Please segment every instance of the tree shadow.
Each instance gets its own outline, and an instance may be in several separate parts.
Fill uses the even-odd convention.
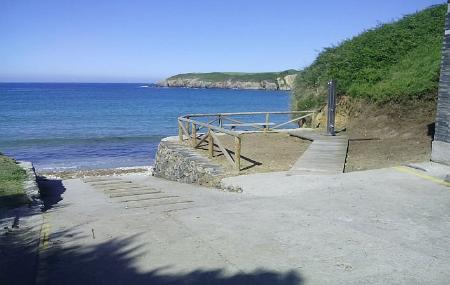
[[[29,204],[30,202],[26,194],[21,193],[19,194],[15,194],[0,196],[0,211],[5,211],[10,210],[14,208]]]
[[[62,182],[62,180],[58,179],[49,179],[44,176],[37,176],[37,182],[39,187],[40,193],[40,197],[43,203],[42,211],[46,211],[52,208],[59,202],[63,200],[62,195],[66,190]]]
[[[83,284],[145,284],[160,285],[164,284],[179,285],[213,284],[218,285],[244,284],[281,285],[301,285],[304,281],[297,271],[279,272],[262,269],[251,272],[241,272],[229,275],[224,269],[197,269],[187,272],[174,273],[173,266],[157,267],[146,272],[138,269],[136,265],[137,260],[150,260],[148,252],[144,251],[143,245],[136,242],[137,235],[126,238],[109,240],[98,244],[84,247],[76,246],[65,247],[63,243],[54,245],[48,256],[47,266],[52,269],[48,272],[48,284],[60,285]],[[81,234],[71,234],[73,239],[81,238]],[[65,233],[58,238],[54,235],[53,239],[64,239]],[[146,254],[146,259],[142,257]]]
[[[303,279],[299,273],[293,270],[282,272],[265,269],[259,269],[249,272],[240,271],[232,274],[221,268],[212,269],[202,268],[195,268],[189,271],[176,270],[174,264],[164,266],[152,264],[152,255],[142,242],[137,241],[140,235],[136,235],[125,238],[115,238],[100,242],[95,242],[94,237],[89,234],[85,234],[75,230],[66,230],[50,235],[48,250],[41,252],[35,267],[37,275],[33,276],[41,284],[55,285],[104,284],[112,285],[119,284],[150,285],[194,285],[201,284],[228,285],[235,284],[244,285],[248,284],[275,285],[303,285]],[[6,262],[0,263],[4,267],[0,271],[0,284],[29,284],[30,276],[23,276],[23,266],[19,266]],[[30,240],[16,236],[16,242],[9,245],[9,252],[14,253],[22,251],[21,255],[29,257],[32,261],[33,250],[32,246],[22,247],[23,244],[30,244]],[[170,261],[176,262],[177,258],[175,255]]]
[[[5,227],[0,229],[0,284],[4,285],[15,284],[34,284],[35,279],[37,255],[37,248],[39,233],[41,229],[40,224],[34,224],[31,226],[22,226],[17,219],[18,215],[14,220],[9,223]],[[40,214],[39,208],[34,214]],[[19,211],[22,209],[16,209]]]

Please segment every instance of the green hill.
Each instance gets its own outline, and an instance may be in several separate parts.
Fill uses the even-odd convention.
[[[259,81],[266,80],[276,82],[278,77],[284,77],[284,76],[297,73],[299,71],[293,70],[287,70],[282,72],[266,72],[256,73],[234,72],[222,72],[200,73],[190,73],[180,74],[167,78],[170,79],[190,79],[195,78],[199,80],[210,81],[216,82],[221,81],[231,80],[236,81]]]
[[[280,72],[268,72],[254,73],[232,72],[191,73],[179,74],[168,78],[158,84],[161,86],[172,87],[209,88],[224,88],[247,89],[289,90],[291,90],[298,70],[287,70]]]
[[[366,99],[372,102],[382,103],[389,102],[400,102],[404,100],[429,98],[436,95],[438,85],[445,16],[447,11],[447,5],[437,5],[404,17],[398,21],[378,26],[342,43],[336,46],[324,49],[310,66],[301,71],[296,78],[293,92],[295,109],[308,109],[324,105],[326,94],[326,84],[329,79],[336,79],[338,83],[338,94],[353,97]]]

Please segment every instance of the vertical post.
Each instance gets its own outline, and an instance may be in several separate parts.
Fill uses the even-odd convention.
[[[336,102],[336,81],[331,79],[328,83],[328,104],[327,125],[327,134],[333,136],[335,136],[335,122]]]
[[[222,129],[223,123],[222,117],[220,114],[218,120],[219,124],[219,128],[220,126]]]
[[[190,141],[190,126],[189,122],[186,122],[185,124],[186,130],[188,134],[188,138]]]
[[[314,111],[311,117],[311,128],[316,128],[315,121],[316,123],[317,113]]]
[[[213,137],[211,133],[212,132],[210,128],[208,131],[208,153],[209,158],[213,158],[214,154],[214,141]]]
[[[270,114],[268,113],[266,113],[265,126],[265,127],[264,131],[268,131],[269,129],[269,118]]]
[[[195,148],[197,144],[197,129],[195,123],[192,123],[192,147],[194,147]]]
[[[179,120],[178,123],[178,129],[179,143],[182,143],[183,141],[183,131],[181,125],[182,124]]]
[[[235,137],[235,169],[239,174],[240,170],[241,166],[240,166],[241,148],[241,138],[239,137]]]

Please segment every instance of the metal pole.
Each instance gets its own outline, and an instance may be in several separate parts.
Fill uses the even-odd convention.
[[[331,79],[328,83],[328,106],[327,127],[327,134],[333,136],[335,136],[335,122],[336,102],[336,81]]]

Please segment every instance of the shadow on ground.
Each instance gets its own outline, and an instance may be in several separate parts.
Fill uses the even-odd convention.
[[[29,201],[26,195],[24,194],[12,194],[10,195],[0,196],[0,212],[2,212],[18,207],[25,205],[29,203]]]
[[[66,189],[60,179],[48,179],[42,176],[37,177],[37,182],[39,187],[40,193],[40,197],[43,203],[42,211],[46,211],[52,208],[59,202],[63,200],[62,195]]]
[[[203,268],[191,266],[189,271],[179,269],[183,262],[177,263],[178,257],[174,256],[167,261],[167,265],[162,266],[159,258],[146,250],[145,243],[153,241],[142,241],[138,235],[122,238],[114,238],[102,240],[95,236],[94,231],[84,231],[77,227],[59,232],[51,232],[45,248],[38,251],[38,245],[44,243],[38,239],[41,229],[39,227],[30,229],[12,229],[0,237],[0,284],[10,284],[19,285],[26,284],[75,285],[105,284],[112,285],[118,284],[149,285],[195,285],[199,284],[212,285],[244,285],[248,284],[275,285],[303,285],[303,279],[298,272],[293,270],[282,272],[271,270],[266,268],[248,272],[239,271],[232,274],[223,268],[217,268],[211,269],[206,262]],[[40,177],[38,181],[44,203],[44,211],[56,207],[66,189],[60,180],[48,179]],[[192,260],[201,263],[203,256],[189,256]],[[179,260],[185,259],[181,251]]]
[[[249,163],[249,165],[244,167],[240,169],[240,171],[244,171],[255,167],[257,166],[261,166],[262,164],[261,162],[254,160],[246,156],[244,156],[241,154],[240,158],[245,161]],[[217,144],[214,144],[214,145],[217,149],[214,150],[214,156],[215,158],[224,156],[224,155],[221,151],[217,150],[219,147]],[[208,151],[208,145],[203,144],[198,146],[197,149],[205,151]],[[227,151],[230,156],[235,157],[235,153],[234,151],[227,148],[226,149]]]
[[[51,234],[50,239],[48,256],[45,262],[47,269],[45,278],[48,284],[60,285],[99,284],[132,284],[136,285],[143,284],[160,285],[164,284],[177,285],[195,285],[199,284],[232,285],[260,284],[265,285],[303,285],[303,280],[299,273],[295,271],[280,272],[264,269],[257,270],[252,272],[241,272],[229,275],[222,269],[212,269],[200,268],[190,271],[177,271],[171,266],[160,267],[152,266],[151,253],[143,251],[143,246],[136,241],[138,236],[110,240],[87,246],[72,246],[84,241],[93,241],[94,237],[89,233],[82,233],[69,230],[61,233]],[[153,269],[147,271],[137,266],[137,261],[142,262],[144,253],[147,257],[145,267]],[[70,246],[64,243],[70,240]]]
[[[36,215],[40,214],[40,210],[34,211],[27,210],[22,207],[11,212],[15,218],[8,224],[2,223],[2,227],[0,230],[0,284],[4,285],[23,284],[34,284],[36,268],[38,242],[39,233],[41,229],[40,224],[35,224],[30,227],[23,227],[19,221],[18,217],[23,217],[22,213],[26,213],[26,215]]]
[[[427,125],[427,136],[431,137],[431,139],[434,139],[435,131],[435,124],[434,122]]]

